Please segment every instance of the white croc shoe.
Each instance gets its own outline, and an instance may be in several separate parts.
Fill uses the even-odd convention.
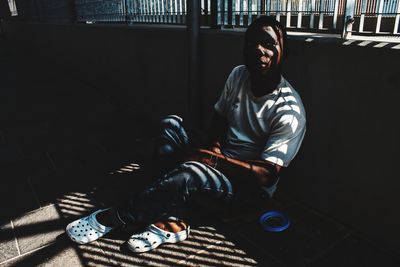
[[[101,237],[110,232],[114,228],[105,226],[99,223],[96,218],[96,214],[97,214],[108,209],[104,209],[102,210],[98,210],[88,216],[74,221],[67,225],[66,232],[70,239],[75,242],[81,244],[86,244],[94,241]]]
[[[128,241],[127,240],[127,245],[130,250],[136,253],[140,253],[152,250],[164,243],[176,243],[185,240],[189,236],[190,228],[189,226],[184,230],[176,233],[165,231],[157,227],[153,224],[149,225],[145,231],[139,234],[132,235]]]

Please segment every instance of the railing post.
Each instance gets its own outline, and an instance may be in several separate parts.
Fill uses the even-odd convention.
[[[352,33],[352,29],[354,21],[354,14],[355,0],[347,0],[346,3],[346,7],[344,15],[343,29],[342,34],[342,38],[345,39],[349,38],[350,37]]]
[[[265,7],[266,5],[265,10],[265,14],[269,16],[270,15],[271,7],[272,7],[271,0],[266,0]]]
[[[225,27],[226,23],[225,18],[225,11],[226,13],[225,4],[225,0],[220,0],[218,1],[219,5],[218,9],[220,13],[220,14],[218,22],[220,23],[221,27]]]
[[[383,7],[384,1],[382,0],[380,0],[379,5],[377,20],[376,26],[375,33],[379,33],[380,31],[382,17]]]
[[[310,29],[314,28],[314,20],[315,4],[315,0],[311,0],[311,5],[310,16],[309,27]]]
[[[200,80],[199,75],[200,67],[199,69],[200,61],[200,45],[199,47],[200,39],[200,0],[187,0],[187,16],[188,14],[187,24],[189,51],[189,75],[188,79],[189,83],[188,100],[188,106],[189,118],[194,125],[200,121],[199,104],[199,100],[201,103],[200,95],[198,94],[200,86],[199,85]]]
[[[323,29],[323,27],[324,13],[323,6],[324,2],[321,0],[319,2],[319,16],[318,29]]]
[[[281,7],[282,3],[280,1],[276,1],[276,17],[275,17],[277,21],[280,21],[280,17]]]
[[[244,14],[244,5],[243,1],[239,1],[240,5],[239,5],[240,7],[239,8],[240,12],[239,19],[240,17],[239,21],[239,25],[242,26],[244,25],[243,12]]]
[[[398,32],[399,23],[400,17],[400,1],[398,0],[397,1],[397,8],[395,20],[393,31],[393,34],[397,34]]]
[[[232,18],[233,10],[233,0],[228,0],[227,11],[228,9],[227,13],[228,11],[227,18],[228,22],[226,23],[230,26],[233,27],[233,22]]]
[[[128,24],[129,24],[129,20],[128,9],[128,0],[124,0],[124,7],[125,23]]]
[[[337,22],[338,12],[339,0],[335,0],[334,8],[333,23],[333,28],[336,29],[337,27]]]
[[[218,7],[217,0],[212,0],[210,4],[210,11],[211,15],[210,26],[212,28],[217,28],[218,9]]]
[[[247,25],[250,25],[252,21],[252,0],[248,0],[247,11]]]
[[[260,4],[261,8],[259,8],[260,13],[259,15],[265,14],[266,10],[266,0],[260,0]]]
[[[287,0],[286,13],[286,28],[290,27],[291,23],[291,0]]]
[[[263,0],[261,0],[257,1],[256,17],[259,17],[263,12]],[[264,1],[265,3],[265,0]]]
[[[297,20],[297,28],[301,28],[302,22],[302,18],[303,4],[302,0],[299,0],[298,5],[298,11],[299,9]]]
[[[361,33],[363,32],[364,26],[365,16],[367,5],[367,3],[363,4],[364,2],[360,0],[361,9],[361,13],[359,25],[359,30],[357,30]]]

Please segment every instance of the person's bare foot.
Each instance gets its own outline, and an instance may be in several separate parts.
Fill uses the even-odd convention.
[[[161,221],[154,223],[155,226],[165,231],[176,233],[181,231],[187,229],[188,225],[184,222],[183,221],[169,220],[164,220],[166,221]]]

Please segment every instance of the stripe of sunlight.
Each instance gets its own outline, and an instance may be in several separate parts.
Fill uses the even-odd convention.
[[[193,254],[211,253],[214,255],[218,255],[218,257],[225,258],[229,253],[229,258],[232,259],[231,261],[236,264],[240,263],[242,264],[244,259],[245,262],[252,262],[255,260],[247,257],[243,257],[247,255],[244,251],[241,250],[236,248],[231,248],[224,245],[226,244],[220,244],[225,242],[220,242],[218,243],[212,244],[205,247],[204,246],[198,247],[200,249],[192,249],[191,247],[190,252]],[[169,245],[166,249],[174,251],[178,251],[178,252],[184,249],[189,250],[187,249],[188,245],[186,241],[181,245],[181,246],[177,245],[173,247]]]
[[[154,251],[143,254],[130,254],[126,255],[125,253],[121,253],[121,251],[117,249],[112,249],[108,248],[110,249],[103,252],[106,254],[107,259],[108,259],[114,263],[115,262],[120,266],[132,266],[132,264],[143,264],[145,259],[146,266],[174,266],[177,261],[167,259],[160,255],[156,255],[158,249]],[[88,260],[91,260],[91,255],[86,253],[85,257],[88,257]],[[166,262],[170,262],[174,264],[172,265],[166,265]],[[86,248],[82,247],[84,250]]]
[[[220,265],[227,266],[255,266],[253,265],[258,263],[255,261],[251,264],[246,262],[247,264],[241,262],[239,263],[233,262],[229,262],[229,259],[224,254],[222,259],[215,258],[215,259],[210,257],[211,255],[202,255],[208,251],[204,250],[202,253],[198,253],[191,256],[187,259],[183,261],[179,262],[179,264],[185,263],[189,263],[195,261],[199,262],[204,263],[214,264],[214,266],[222,266]],[[213,252],[212,256],[214,256]]]
[[[390,43],[386,43],[383,42],[379,43],[373,46],[373,47],[378,48],[384,47],[385,46],[389,44]]]
[[[83,203],[81,202],[88,203],[93,203],[93,201],[89,199],[85,198],[84,200],[84,198],[80,198],[78,197],[65,194],[62,196],[62,200],[63,199],[67,199],[73,201],[79,201],[79,203]],[[61,199],[61,198],[56,199],[58,200]]]
[[[82,263],[83,262],[88,266],[104,267],[108,266],[107,267],[111,266],[111,263],[109,258],[101,248],[95,242],[93,243],[92,243],[77,247],[76,251],[82,259]]]
[[[76,201],[71,200],[67,199],[56,198],[58,199],[56,200],[60,202],[59,203],[74,205],[78,205],[86,208],[95,208],[96,206],[92,204]]]
[[[171,263],[176,264],[176,258],[180,258],[181,262],[185,261],[188,255],[184,253],[186,251],[192,253],[197,253],[200,251],[208,250],[214,247],[217,247],[217,244],[223,242],[214,243],[206,247],[202,246],[195,246],[201,249],[187,249],[187,239],[183,242],[178,244],[170,244],[158,247],[155,251],[140,255],[146,259],[154,260],[158,259],[166,261],[171,261]],[[107,251],[106,253],[111,254],[115,258],[122,260],[126,260],[126,255],[121,255],[119,247],[122,243],[120,242],[113,241],[109,239],[103,240],[105,239],[99,241],[101,247]],[[237,256],[235,258],[236,261],[231,264],[237,264],[238,259],[242,267],[243,264],[243,257]],[[168,259],[164,257],[171,257],[175,259]],[[245,254],[244,252],[239,254]],[[233,249],[229,250],[232,252]],[[194,243],[197,245],[199,243]],[[114,255],[113,253],[118,253]]]

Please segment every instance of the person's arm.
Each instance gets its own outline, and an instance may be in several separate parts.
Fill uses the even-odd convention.
[[[274,164],[266,162],[268,161],[258,160],[241,160],[228,157],[208,149],[199,149],[190,156],[185,159],[190,160],[194,160],[208,165],[217,169],[223,173],[228,177],[237,181],[244,180],[246,183],[269,187],[271,185],[278,179],[278,175],[281,170],[281,166]]]
[[[254,183],[261,186],[268,186],[272,184],[276,181],[281,168],[279,165],[273,164],[263,160],[240,160],[228,157],[222,154],[221,149],[221,145],[226,136],[228,125],[226,118],[222,116],[215,110],[208,131],[208,143],[205,148],[190,151],[185,158],[187,160],[194,160],[206,164],[219,170],[231,179],[234,179],[238,181],[243,180],[250,183]]]

